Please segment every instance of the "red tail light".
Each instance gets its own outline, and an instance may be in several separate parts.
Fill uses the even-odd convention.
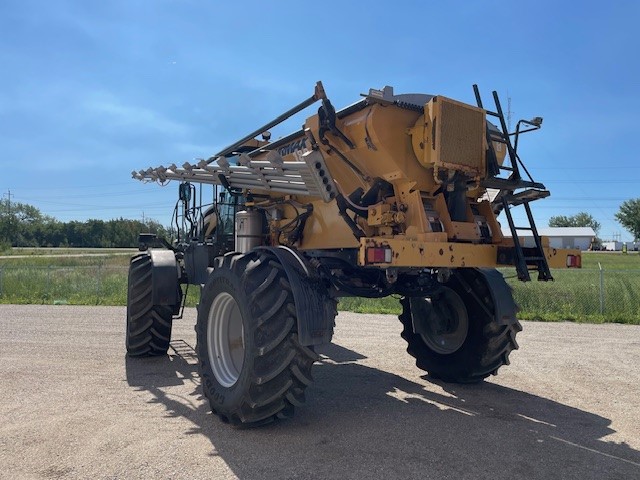
[[[567,257],[566,264],[568,268],[581,268],[581,256],[579,255],[567,255]]]
[[[366,249],[367,263],[391,263],[392,257],[392,252],[391,248],[387,247],[370,247]]]

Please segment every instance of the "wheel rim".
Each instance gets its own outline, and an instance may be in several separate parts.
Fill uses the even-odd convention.
[[[457,293],[447,287],[443,293],[436,298],[426,300],[432,305],[431,315],[427,324],[427,331],[420,335],[427,346],[437,353],[445,355],[455,353],[464,343],[467,336],[469,325],[467,311],[463,301]]]
[[[207,338],[209,361],[216,379],[223,387],[231,387],[236,383],[240,375],[244,361],[245,351],[242,316],[237,302],[231,294],[223,292],[216,296],[211,306],[208,317]]]

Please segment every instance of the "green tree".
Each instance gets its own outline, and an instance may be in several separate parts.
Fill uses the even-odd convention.
[[[549,227],[591,227],[598,236],[601,224],[594,219],[591,215],[585,212],[581,212],[572,216],[566,216],[562,215],[558,216],[554,216],[549,219]]]
[[[627,230],[634,236],[634,240],[640,239],[640,198],[627,200],[620,206],[619,212],[615,216],[616,220]]]
[[[97,219],[90,219],[82,222],[78,221],[61,222],[52,217],[42,214],[39,209],[33,206],[16,202],[9,203],[8,199],[1,199],[0,204],[0,251],[15,246],[31,246],[36,247],[49,246],[56,247],[60,246],[83,247],[138,247],[138,234],[142,232],[150,232],[168,238],[168,230],[155,220],[149,219],[144,223],[139,221],[121,218],[106,221]]]
[[[42,214],[39,209],[31,205],[25,204],[18,202],[11,202],[7,199],[3,199],[0,203],[0,242],[11,245],[18,246],[26,245],[33,246],[37,245],[34,234],[38,227],[47,222],[53,221],[53,218]]]

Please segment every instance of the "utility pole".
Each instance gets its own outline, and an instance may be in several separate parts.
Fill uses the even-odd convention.
[[[12,195],[10,189],[8,189],[8,193],[2,195],[8,198],[7,207],[7,211],[8,230],[7,234],[9,242],[9,243],[12,247],[12,227],[11,206],[11,199]]]
[[[8,193],[4,194],[3,195],[3,196],[7,196],[8,200],[8,214],[10,217],[11,213],[11,199],[12,195],[10,189],[8,189]]]

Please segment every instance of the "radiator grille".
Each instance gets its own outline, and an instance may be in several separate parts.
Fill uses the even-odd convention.
[[[485,117],[484,111],[478,108],[463,104],[440,96],[437,101],[436,114],[436,165],[445,168],[465,171],[471,174],[480,176],[484,174],[485,162],[485,150],[484,146],[486,134]]]

